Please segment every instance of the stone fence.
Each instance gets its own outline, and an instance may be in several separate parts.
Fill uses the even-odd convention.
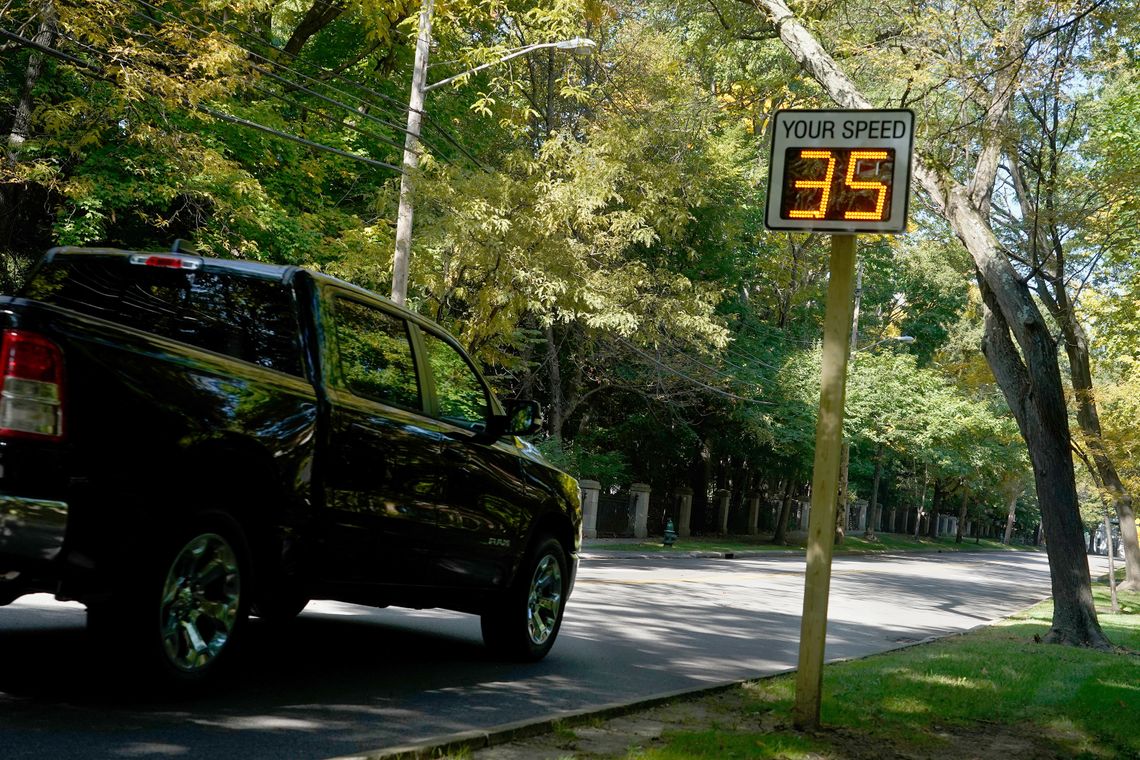
[[[627,489],[614,489],[612,493],[603,493],[601,483],[591,480],[581,480],[584,538],[598,538],[600,524],[604,524],[604,534],[647,538],[649,534],[651,489],[648,484],[634,483]],[[773,531],[778,520],[781,506],[780,500],[755,493],[746,494],[735,509],[732,492],[722,489],[711,493],[711,504],[715,519],[711,533],[719,535],[740,534],[751,535]],[[672,503],[663,509],[675,523],[674,527],[680,538],[690,537],[694,529],[691,524],[693,491],[687,487],[679,487],[672,490]],[[877,531],[915,534],[917,511],[913,507],[905,510],[887,509],[881,510]],[[865,500],[854,500],[848,507],[848,531],[864,531],[867,525],[869,506]],[[810,512],[810,501],[792,500],[789,529],[806,531]],[[954,536],[958,528],[957,516],[938,514],[934,536]],[[964,528],[964,534],[973,537],[975,532],[984,537],[997,536],[998,532],[994,527],[968,521]],[[929,513],[922,513],[921,535],[929,535]],[[655,521],[655,534],[659,533],[664,523]],[[605,513],[599,521],[600,511]]]

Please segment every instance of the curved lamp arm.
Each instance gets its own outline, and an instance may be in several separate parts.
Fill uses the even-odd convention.
[[[518,49],[494,61],[485,63],[463,72],[444,79],[426,86],[424,92],[430,91],[490,67],[497,65],[514,58],[525,55],[540,49],[553,48],[569,50],[577,54],[588,55],[597,45],[592,39],[576,37],[571,39],[554,42],[538,43]]]

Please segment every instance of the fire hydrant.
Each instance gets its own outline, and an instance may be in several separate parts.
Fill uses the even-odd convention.
[[[677,533],[674,527],[673,521],[669,518],[664,529],[663,546],[673,546],[677,538]]]

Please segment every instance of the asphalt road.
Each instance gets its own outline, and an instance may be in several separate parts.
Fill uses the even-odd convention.
[[[292,626],[275,630],[255,620],[244,656],[232,680],[214,695],[167,702],[119,693],[113,671],[84,635],[84,609],[40,594],[0,608],[0,758],[171,758],[190,757],[304,759],[343,756],[468,730],[787,670],[796,663],[804,561],[796,556],[758,559],[623,559],[598,557],[584,562],[559,640],[548,659],[530,667],[494,662],[483,651],[476,617],[437,611],[376,610],[332,602],[314,602]],[[1048,566],[1043,553],[991,553],[838,557],[833,568],[827,657],[832,659],[856,656],[981,625],[1048,596]]]

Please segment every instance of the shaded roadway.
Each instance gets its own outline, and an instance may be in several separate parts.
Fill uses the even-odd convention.
[[[482,647],[477,617],[439,611],[377,610],[333,602],[314,602],[294,624],[275,629],[254,619],[244,655],[232,679],[206,696],[165,702],[120,692],[114,670],[85,636],[83,608],[38,595],[0,609],[0,758],[171,758],[195,756],[325,759],[531,718],[783,671],[794,666],[797,654],[804,560],[793,556],[740,559],[671,558],[625,559],[598,553],[585,560],[560,638],[548,659],[535,665],[504,664],[490,659]],[[838,556],[833,569],[827,658],[853,657],[975,627],[1047,597],[1050,583],[1045,555],[1034,553]]]

